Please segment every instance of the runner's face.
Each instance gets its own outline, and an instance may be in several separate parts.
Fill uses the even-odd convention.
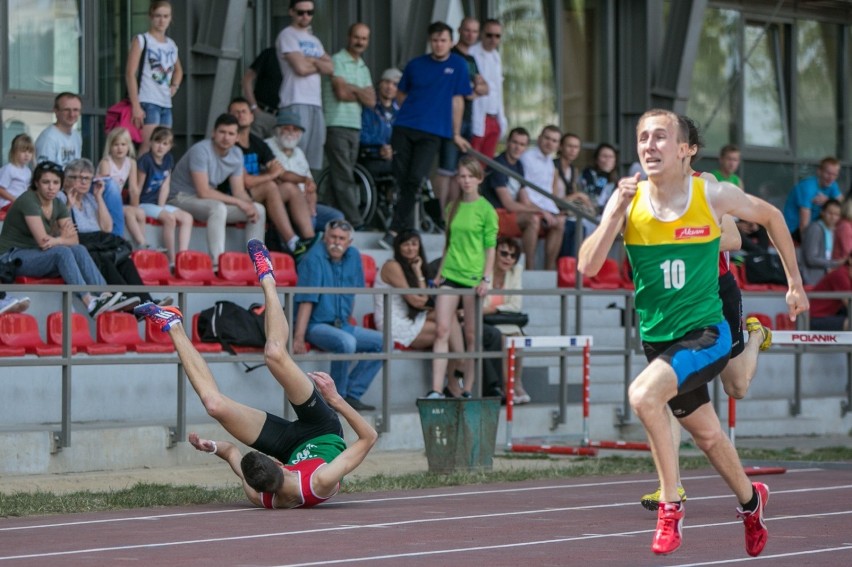
[[[645,118],[637,127],[637,149],[641,164],[644,170],[649,176],[656,175],[666,172],[673,167],[680,167],[681,160],[688,155],[688,143],[678,141],[678,131],[676,122],[670,115],[657,115]]]

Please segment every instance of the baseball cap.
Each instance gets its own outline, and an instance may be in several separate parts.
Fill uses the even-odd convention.
[[[394,82],[399,82],[402,76],[402,72],[396,68],[388,68],[383,72],[381,76],[381,80],[388,80]]]
[[[297,127],[304,132],[305,129],[301,122],[300,117],[294,112],[290,110],[282,109],[278,112],[276,123],[277,126],[286,126],[288,125]]]

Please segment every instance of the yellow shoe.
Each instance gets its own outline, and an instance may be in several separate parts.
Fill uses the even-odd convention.
[[[772,343],[772,334],[771,329],[761,324],[761,322],[756,317],[751,317],[746,319],[746,329],[749,334],[756,331],[761,331],[763,338],[759,348],[760,351],[765,351],[769,349]]]
[[[655,492],[644,495],[640,501],[641,505],[648,510],[657,512],[660,499],[661,491],[661,487],[659,487]],[[682,486],[678,486],[677,489],[681,502],[685,502],[687,498],[685,490]]]

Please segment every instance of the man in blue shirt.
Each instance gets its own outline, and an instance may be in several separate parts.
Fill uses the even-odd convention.
[[[300,355],[306,352],[306,341],[327,352],[335,353],[382,352],[382,332],[353,325],[350,321],[354,302],[354,294],[297,293],[294,299],[296,303],[296,320],[293,338],[293,352]],[[298,266],[298,286],[303,287],[346,287],[353,288],[365,286],[361,257],[357,249],[351,246],[353,229],[350,223],[344,220],[333,220],[326,225],[323,240],[323,246],[315,245],[302,258]],[[359,401],[383,363],[379,360],[364,360],[353,365],[348,361],[332,361],[330,372],[340,394],[354,409],[361,411],[370,411],[376,408]]]
[[[840,161],[833,157],[825,157],[820,162],[816,175],[805,178],[796,185],[789,194],[784,207],[784,215],[786,223],[796,242],[800,242],[800,237],[812,220],[819,218],[822,206],[829,199],[841,199],[841,194],[836,181],[840,171]]]
[[[374,107],[362,109],[359,155],[359,162],[366,167],[373,177],[377,177],[392,174],[392,167],[393,149],[391,145],[391,139],[393,127],[399,108],[396,98],[398,90],[397,88],[402,72],[395,68],[389,68],[383,72],[377,91],[377,101]]]
[[[427,175],[437,153],[441,138],[451,139],[464,154],[471,146],[461,135],[464,100],[472,91],[466,60],[452,52],[452,29],[443,22],[433,22],[428,29],[432,53],[412,59],[406,66],[399,84],[397,99],[401,106],[394,125],[392,137],[394,174],[396,178],[399,192],[390,229],[379,243],[389,251],[393,246],[393,239],[399,231],[413,228],[417,193],[423,179]]]

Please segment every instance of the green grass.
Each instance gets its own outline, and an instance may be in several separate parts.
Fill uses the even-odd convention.
[[[444,475],[425,472],[396,475],[378,475],[367,478],[348,479],[341,492],[350,493],[416,489],[546,479],[586,477],[655,472],[650,456],[611,456],[592,458],[570,458],[539,455],[497,454],[494,459],[512,461],[514,466],[509,470],[495,470],[481,473],[459,472]],[[235,483],[232,488],[212,489],[195,486],[139,483],[128,489],[106,492],[83,491],[65,494],[54,494],[45,492],[0,494],[0,517],[18,517],[22,516],[90,512],[136,508],[150,508],[214,503],[219,504],[245,501],[242,490]],[[852,462],[852,447],[830,447],[803,452],[790,448],[781,451],[764,449],[738,449],[742,460],[765,461]],[[709,462],[702,456],[682,456],[680,460],[681,470],[689,470],[707,467]],[[528,461],[531,466],[523,466]]]

